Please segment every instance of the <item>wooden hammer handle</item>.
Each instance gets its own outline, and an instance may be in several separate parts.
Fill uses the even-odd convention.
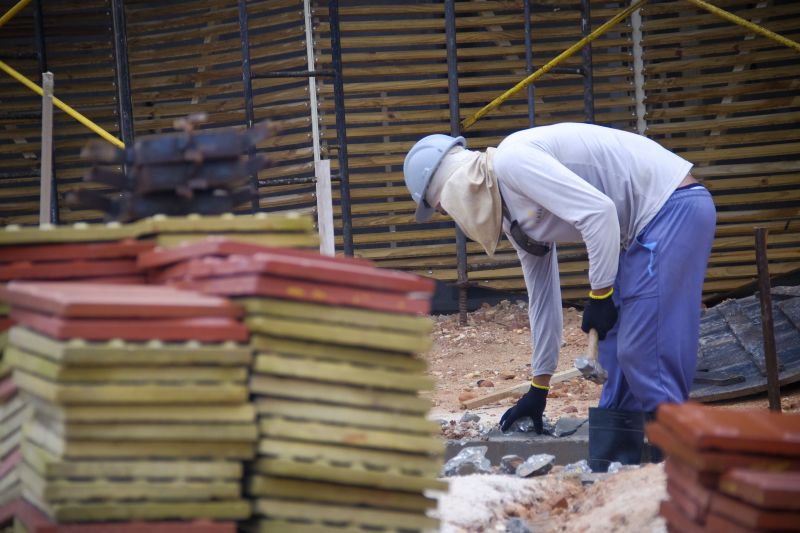
[[[597,360],[598,356],[598,344],[599,340],[598,333],[596,329],[590,329],[590,330],[587,336],[588,344],[588,351],[587,355],[592,359]]]

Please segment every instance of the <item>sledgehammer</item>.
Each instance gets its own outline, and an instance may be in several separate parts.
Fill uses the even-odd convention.
[[[604,384],[607,380],[607,372],[602,367],[598,359],[598,334],[595,329],[591,329],[588,334],[588,357],[580,357],[575,359],[574,364],[575,368],[579,370],[584,378],[598,384]]]

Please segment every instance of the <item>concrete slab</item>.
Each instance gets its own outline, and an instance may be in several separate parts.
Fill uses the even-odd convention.
[[[504,434],[497,428],[491,430],[483,439],[465,440],[448,440],[445,452],[445,460],[449,460],[466,447],[477,446],[483,446],[487,447],[486,457],[490,460],[493,466],[499,466],[504,455],[517,455],[526,458],[534,454],[546,453],[556,456],[556,465],[564,465],[588,458],[588,424],[583,424],[573,434],[559,438],[548,435],[537,435],[533,433],[514,433]]]

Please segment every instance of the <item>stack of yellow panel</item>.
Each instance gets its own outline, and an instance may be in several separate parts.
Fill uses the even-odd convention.
[[[431,388],[432,382],[425,374],[425,363],[414,355],[430,348],[431,321],[426,316],[433,283],[410,274],[381,270],[362,260],[325,258],[308,252],[199,242],[176,250],[157,250],[140,256],[140,263],[163,269],[156,275],[161,281],[209,293],[234,297],[244,307],[256,354],[250,386],[259,416],[258,458],[252,466],[246,490],[254,501],[255,518],[248,530],[299,533],[322,531],[425,531],[437,529],[438,522],[426,514],[437,503],[424,495],[425,490],[445,488],[438,479],[443,449],[437,424],[425,418],[431,404],[417,393]]]
[[[4,296],[11,304],[11,316],[17,324],[11,329],[6,356],[14,369],[14,380],[33,407],[34,415],[23,431],[21,478],[23,497],[56,523],[143,520],[236,520],[249,518],[252,506],[241,496],[242,461],[253,457],[257,433],[254,407],[248,402],[247,377],[253,354],[247,345],[248,331],[240,321],[241,309],[226,300],[161,286],[12,282],[6,287]],[[231,531],[231,523],[219,523],[219,531]]]
[[[23,400],[11,378],[10,369],[0,372],[0,524],[2,524],[3,508],[14,501],[19,495],[21,490],[18,467],[21,460],[20,444],[24,422],[30,418],[30,408]]]
[[[170,217],[159,215],[128,224],[113,222],[101,224],[76,223],[69,226],[56,226],[26,227],[15,225],[5,226],[0,232],[0,247],[26,245],[64,243],[111,242],[126,239],[153,239],[156,245],[171,246],[186,242],[192,242],[212,236],[268,246],[281,246],[299,248],[318,248],[319,240],[310,217],[294,213],[282,213],[276,214],[258,213],[254,215],[236,215],[230,214],[210,216],[190,215],[179,217]]]

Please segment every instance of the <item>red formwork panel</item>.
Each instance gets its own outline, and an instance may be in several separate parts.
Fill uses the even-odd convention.
[[[236,522],[215,522],[203,520],[185,521],[141,521],[119,522],[85,523],[58,524],[53,522],[34,506],[23,499],[17,501],[15,516],[25,527],[28,533],[236,533]]]
[[[152,241],[141,241],[126,239],[126,240],[95,243],[60,244],[4,246],[0,248],[0,263],[23,261],[35,261],[39,262],[50,261],[83,260],[92,259],[137,258],[140,254],[153,249],[156,244]]]
[[[695,523],[685,515],[674,503],[669,500],[663,500],[660,504],[660,515],[667,521],[669,531],[679,531],[682,533],[704,533],[705,529],[703,525]]]
[[[720,474],[731,468],[740,467],[776,471],[800,471],[800,459],[774,455],[724,452],[715,450],[697,450],[677,438],[671,430],[659,423],[652,423],[647,425],[646,432],[648,439],[660,448],[667,456],[674,457],[699,472]]]
[[[227,341],[244,342],[248,340],[249,334],[247,327],[235,319],[227,317],[157,318],[64,318],[59,316],[47,315],[12,307],[11,317],[19,323],[33,330],[54,338],[65,340],[75,338],[96,341],[119,339],[131,341],[145,341],[149,340],[176,341],[222,342]]]
[[[665,469],[667,480],[667,487],[669,495],[675,500],[677,505],[695,522],[702,523],[709,507],[713,490],[702,486],[693,479],[689,468],[669,457]]]
[[[211,257],[188,260],[168,268],[155,279],[164,281],[179,279],[201,279],[239,275],[258,274],[309,281],[334,285],[348,286],[397,293],[421,293],[429,296],[435,288],[435,281],[409,273],[368,266],[314,258],[306,258],[285,255],[281,252],[249,255],[233,255],[225,258]]]
[[[208,238],[193,242],[172,247],[158,247],[150,251],[142,253],[138,258],[138,264],[140,268],[157,268],[194,258],[213,256],[246,255],[253,255],[259,253],[279,253],[288,257],[305,258],[315,258],[326,261],[340,263],[362,265],[368,266],[374,263],[369,260],[360,258],[339,256],[333,257],[325,256],[313,251],[289,248],[282,248],[265,246],[232,240],[227,238],[213,237]]]
[[[90,283],[54,282],[11,282],[0,290],[0,298],[11,304],[13,308],[23,308],[43,313],[71,317],[112,318],[203,317],[240,317],[243,309],[226,299],[204,294],[162,286],[100,284]]]
[[[698,524],[704,524],[707,511],[707,508],[704,508],[687,494],[682,491],[682,488],[668,479],[667,484],[667,493],[672,503],[689,519]]]
[[[92,277],[137,275],[139,272],[135,259],[83,260],[76,259],[68,261],[35,262],[25,261],[0,264],[0,281],[25,280],[61,280]]]
[[[722,476],[719,485],[720,491],[760,507],[771,509],[779,509],[800,511],[800,472],[768,472],[745,469],[733,469]],[[797,528],[800,529],[800,521]]]
[[[724,516],[719,515],[715,513],[709,513],[707,517],[705,526],[707,531],[710,533],[765,533],[767,530],[746,527]]]
[[[700,471],[696,470],[686,463],[680,460],[678,457],[670,456],[665,461],[665,470],[668,476],[672,473],[676,476],[708,489],[716,489],[720,475],[720,473]]]
[[[18,500],[14,500],[0,506],[0,526],[4,526],[12,521],[16,513],[18,505]]]
[[[22,455],[19,447],[16,447],[5,456],[0,463],[0,480],[4,477],[13,469],[22,462]]]
[[[215,295],[234,296],[262,296],[317,303],[326,305],[351,307],[403,314],[420,315],[428,314],[431,302],[426,298],[419,299],[407,297],[397,293],[390,293],[340,286],[335,286],[312,283],[291,279],[253,275],[220,277],[181,282],[179,286]]]
[[[18,389],[11,375],[4,378],[0,378],[0,403],[5,403],[17,393]]]
[[[716,492],[712,497],[711,504],[711,512],[726,517],[744,527],[772,530],[797,531],[800,527],[800,511],[781,511],[761,509],[750,504]]]
[[[739,410],[729,409],[718,409],[690,402],[683,404],[662,404],[657,411],[657,421],[675,434],[681,440],[693,448],[704,450],[715,449],[725,451],[781,455],[800,458],[800,414],[784,414],[758,409]]]
[[[77,279],[72,281],[98,284],[137,285],[143,285],[148,283],[147,279],[141,275],[132,275],[130,276],[119,276],[99,277],[95,277],[83,279]]]

